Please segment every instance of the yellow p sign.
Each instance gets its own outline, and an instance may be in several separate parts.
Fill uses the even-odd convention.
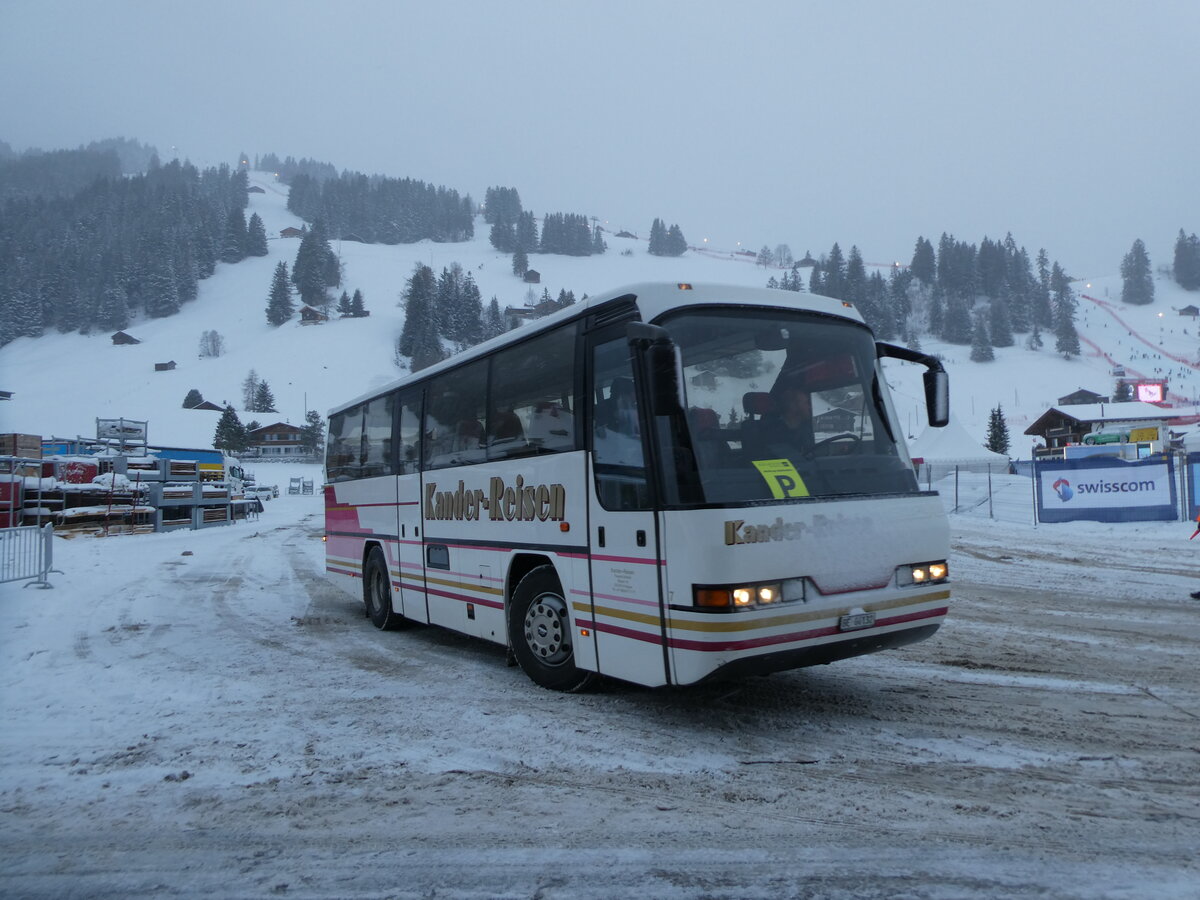
[[[788,459],[753,460],[754,465],[767,483],[773,497],[777,499],[809,497],[809,492],[801,476]]]

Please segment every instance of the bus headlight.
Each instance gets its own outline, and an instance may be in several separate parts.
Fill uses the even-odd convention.
[[[803,601],[805,597],[804,578],[796,578],[778,582],[737,585],[695,586],[693,596],[693,608],[707,610],[728,610],[762,608],[793,601]]]
[[[904,565],[897,568],[896,573],[897,586],[905,586],[931,584],[944,582],[948,580],[948,566],[946,560]]]

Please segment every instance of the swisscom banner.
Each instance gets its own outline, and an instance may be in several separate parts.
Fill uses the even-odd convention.
[[[1112,458],[1102,459],[1088,458],[1065,461],[1041,462],[1037,464],[1037,499],[1039,520],[1048,523],[1087,520],[1107,522],[1156,521],[1176,521],[1178,512],[1173,463],[1170,456],[1133,462],[1123,462]]]

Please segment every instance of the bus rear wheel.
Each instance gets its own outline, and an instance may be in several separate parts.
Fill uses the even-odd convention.
[[[366,614],[374,625],[381,630],[390,630],[399,627],[403,621],[403,617],[394,612],[391,600],[391,577],[383,553],[379,547],[373,547],[369,553],[363,571],[363,594]]]
[[[518,663],[527,676],[540,686],[553,690],[575,692],[585,689],[595,679],[595,674],[575,667],[569,614],[561,585],[552,566],[544,565],[533,569],[520,580],[508,606],[507,619],[510,643]]]

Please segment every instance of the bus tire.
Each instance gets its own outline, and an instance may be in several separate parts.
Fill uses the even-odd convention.
[[[544,565],[531,570],[519,582],[508,605],[507,617],[510,645],[519,665],[529,678],[537,684],[548,689],[576,693],[586,688],[595,678],[595,674],[575,667],[572,643],[572,630],[563,590],[552,565]]]
[[[367,616],[376,627],[382,630],[390,630],[399,627],[403,620],[402,616],[394,612],[391,600],[391,578],[383,552],[378,546],[371,548],[363,569],[363,598]]]

